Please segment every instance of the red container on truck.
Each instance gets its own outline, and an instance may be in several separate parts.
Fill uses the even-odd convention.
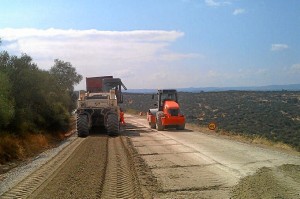
[[[103,86],[102,83],[103,81],[101,80],[106,79],[113,78],[113,76],[101,76],[99,77],[87,77],[86,80],[86,91],[92,93],[100,92],[104,91],[102,90]]]

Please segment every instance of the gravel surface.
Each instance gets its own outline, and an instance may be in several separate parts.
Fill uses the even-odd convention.
[[[30,198],[39,198],[44,199],[51,198],[143,198],[143,196],[135,169],[135,167],[131,153],[129,152],[126,140],[123,136],[111,137],[104,135],[91,135],[85,139],[72,155],[61,167],[52,178],[36,191]]]
[[[87,137],[85,141],[75,150],[73,154],[61,167],[59,171],[55,175],[52,180],[47,183],[36,192],[32,197],[33,198],[49,199],[58,198],[100,198],[101,194],[102,181],[104,177],[106,165],[107,153],[107,141],[108,137],[104,135],[102,136],[91,136]]]
[[[137,127],[140,130],[130,136],[132,142],[138,153],[146,163],[157,180],[158,187],[154,194],[156,198],[229,198],[233,197],[238,198],[299,198],[300,176],[299,172],[300,162],[300,156],[289,154],[275,150],[235,141],[212,135],[204,134],[199,131],[186,129],[181,131],[171,129],[163,131],[150,130],[145,117],[131,116],[127,116],[127,121]]]
[[[77,136],[73,135],[66,140],[57,147],[45,151],[31,160],[24,163],[17,167],[16,167],[8,172],[0,175],[0,195],[12,188],[26,177],[35,171],[54,157],[63,149],[76,139],[77,139]]]
[[[282,152],[255,146],[211,135],[204,134],[195,130],[185,130],[181,131],[169,130],[159,132],[149,128],[147,122],[144,117],[126,115],[125,119],[127,125],[121,136],[112,137],[102,134],[93,134],[86,138],[71,137],[57,148],[42,153],[30,163],[16,168],[6,174],[0,175],[0,195],[16,185],[23,182],[42,168],[54,162],[62,154],[70,148],[73,152],[55,171],[29,198],[223,198],[300,198],[300,156],[288,154]]]
[[[48,151],[40,155],[33,162],[13,170],[4,176],[17,176],[13,178],[6,177],[5,183],[10,185],[11,189],[7,188],[5,190],[1,181],[1,187],[3,190],[1,198],[29,198],[153,198],[150,192],[147,188],[153,180],[149,180],[149,173],[144,172],[145,165],[143,161],[137,157],[129,139],[126,137],[127,131],[123,131],[123,135],[115,137],[110,137],[104,134],[94,133],[86,138],[71,138],[65,143],[59,147]],[[58,167],[54,168],[54,172],[47,172],[51,175],[43,175],[44,171],[49,171],[49,166],[57,163]],[[67,157],[62,164],[57,161],[67,151],[72,151],[70,155],[63,157]],[[44,161],[40,161],[38,165],[36,160],[46,155],[50,157]],[[24,177],[18,179],[17,175],[22,172]],[[30,166],[31,170],[27,170]],[[12,180],[16,180],[14,184]]]
[[[275,198],[300,199],[300,165],[295,165],[286,164],[278,167],[264,167],[260,169],[254,174],[246,177],[241,180],[237,185],[233,187],[232,194],[232,199],[242,199],[265,198]]]

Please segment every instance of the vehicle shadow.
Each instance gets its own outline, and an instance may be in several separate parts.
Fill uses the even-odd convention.
[[[141,136],[143,134],[147,133],[164,132],[180,133],[193,132],[193,130],[187,129],[182,130],[178,130],[175,128],[170,128],[166,129],[163,131],[157,131],[156,129],[152,129],[144,126],[139,126],[129,123],[127,123],[126,126],[121,127],[123,128],[122,134],[130,137]]]
[[[104,126],[95,126],[97,127],[92,127],[89,132],[89,136],[94,137],[100,137],[107,136],[107,132]]]
[[[141,136],[142,133],[147,133],[152,132],[152,130],[145,127],[138,126],[130,123],[127,123],[126,126],[122,126],[121,129],[121,134],[126,136],[131,137]]]
[[[182,130],[178,130],[175,128],[166,128],[168,129],[164,129],[164,131],[169,132],[177,133],[188,132],[193,132],[193,130],[187,129]]]
[[[142,134],[146,134],[158,132],[166,132],[179,133],[192,132],[194,131],[189,129],[179,130],[175,129],[177,128],[172,128],[164,129],[164,131],[158,131],[154,129],[149,128],[144,126],[135,125],[130,123],[125,124],[127,125],[121,125],[120,130],[120,135],[131,137],[143,136],[142,135]],[[92,127],[89,132],[89,135],[87,136],[96,137],[101,137],[106,136],[112,137],[116,137],[120,136],[116,134],[114,135],[108,135],[108,134],[104,126],[99,126],[95,127]]]

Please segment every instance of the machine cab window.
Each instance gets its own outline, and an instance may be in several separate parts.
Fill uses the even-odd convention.
[[[176,98],[175,93],[162,93],[161,98],[162,102],[166,100],[169,100],[176,101]]]

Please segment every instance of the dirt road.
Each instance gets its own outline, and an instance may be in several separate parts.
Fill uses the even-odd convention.
[[[144,118],[140,118],[128,116],[126,120],[140,129],[138,136],[132,136],[131,140],[137,151],[145,161],[158,181],[159,187],[156,197],[161,198],[300,198],[300,157],[286,154],[276,151],[218,137],[188,130],[180,131],[173,130],[159,131],[149,131],[147,122]]]
[[[76,138],[53,158],[27,177],[23,179],[12,188],[4,193],[0,198],[300,198],[300,156],[287,154],[272,150],[230,140],[189,130],[177,131],[172,130],[158,131],[150,129],[144,117],[126,115],[127,126],[123,130],[121,136],[110,137],[100,132],[95,132],[87,138]]]
[[[131,155],[129,151],[127,139],[123,136],[114,137],[110,137],[106,135],[95,133],[86,138],[78,138],[71,144],[62,151],[54,158],[35,172],[27,177],[16,186],[2,195],[0,198],[41,198],[45,199],[62,198],[143,198],[142,190],[140,187],[137,177],[134,164]]]

